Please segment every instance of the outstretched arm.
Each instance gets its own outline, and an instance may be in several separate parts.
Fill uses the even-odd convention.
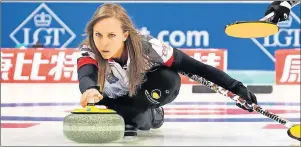
[[[237,91],[236,87],[237,87],[242,84],[238,81],[234,79],[227,74],[223,71],[219,69],[201,62],[189,56],[180,50],[176,49],[174,49],[174,60],[172,65],[171,66],[172,69],[189,74],[191,74],[197,76],[202,77],[224,88],[233,92]]]
[[[173,61],[170,67],[170,68],[179,72],[182,72],[186,74],[192,75],[193,76],[188,76],[193,80],[195,80],[199,78],[203,78],[215,84],[224,88],[246,100],[247,103],[250,104],[254,103],[257,104],[257,100],[255,95],[248,90],[241,82],[231,77],[223,71],[219,69],[196,60],[193,58],[184,53],[180,50],[176,49],[174,49],[173,54]],[[247,109],[239,104],[236,104],[241,108],[247,110],[251,112],[254,110]]]

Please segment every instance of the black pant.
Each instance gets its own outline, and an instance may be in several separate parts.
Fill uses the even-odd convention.
[[[157,67],[159,68],[153,69],[146,73],[146,80],[138,89],[137,93],[133,97],[125,96],[114,99],[104,96],[103,100],[102,100],[95,105],[104,105],[111,109],[115,110],[119,114],[124,118],[126,124],[132,123],[132,119],[140,113],[145,111],[150,108],[154,108],[162,106],[171,102],[176,98],[179,92],[181,84],[181,78],[177,72],[166,67]]]

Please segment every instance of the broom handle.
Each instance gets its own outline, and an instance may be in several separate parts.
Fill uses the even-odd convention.
[[[234,94],[228,90],[225,89],[203,78],[196,75],[184,73],[185,72],[178,72],[181,74],[185,76],[190,78],[190,79],[194,80],[216,92],[222,95],[230,98],[237,103],[239,103],[245,106],[246,108],[251,109],[281,124],[289,128],[294,125],[293,123],[288,120],[277,115],[264,109],[258,105],[254,104],[254,103],[251,105],[247,104],[245,100],[244,99],[239,97],[238,95]]]

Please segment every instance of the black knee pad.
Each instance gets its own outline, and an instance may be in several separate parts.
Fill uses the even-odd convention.
[[[146,73],[146,81],[142,84],[140,89],[135,97],[135,99],[139,99],[140,100],[135,100],[136,104],[139,105],[144,108],[157,107],[167,104],[173,101],[177,96],[179,92],[181,84],[181,79],[178,73],[177,72],[166,67],[160,67],[155,69],[154,69],[149,72]]]

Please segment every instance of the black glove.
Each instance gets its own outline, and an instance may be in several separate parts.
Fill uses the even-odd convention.
[[[235,92],[233,92],[243,99],[247,101],[245,102],[248,103],[250,105],[254,103],[257,104],[257,100],[256,96],[243,85],[242,84],[238,84],[234,89]],[[251,112],[255,111],[253,109],[249,109],[239,103],[236,103],[236,105],[240,108],[241,108],[250,112]]]
[[[276,13],[274,15],[274,16],[271,21],[272,23],[277,24],[279,22],[287,20],[290,14],[290,8],[283,6],[279,5],[281,4],[281,1],[275,1],[271,3],[267,9],[265,13],[265,16],[271,13],[272,12]]]

